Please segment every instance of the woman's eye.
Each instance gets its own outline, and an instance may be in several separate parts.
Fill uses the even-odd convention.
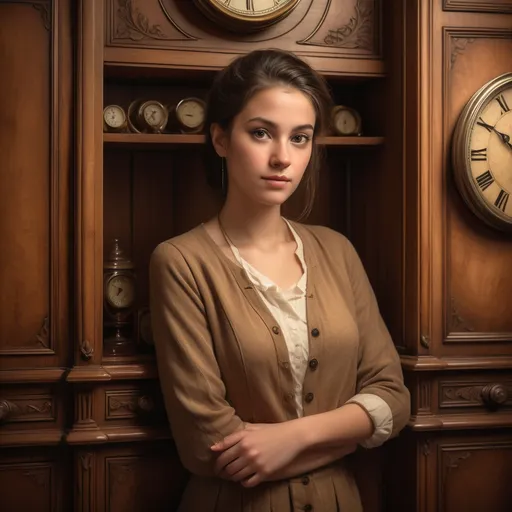
[[[262,129],[257,129],[252,131],[253,136],[254,136],[259,139],[261,139],[265,138],[268,134],[266,130]]]
[[[292,137],[292,141],[295,143],[301,144],[305,144],[312,138],[307,135],[303,134],[299,134]]]

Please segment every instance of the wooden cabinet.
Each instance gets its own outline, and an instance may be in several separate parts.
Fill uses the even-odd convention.
[[[221,203],[206,183],[202,151],[203,135],[103,133],[103,107],[114,102],[126,109],[134,99],[156,99],[169,106],[192,94],[204,99],[215,71],[249,49],[276,46],[297,52],[327,77],[336,102],[357,108],[363,119],[362,137],[323,137],[327,166],[322,174],[317,202],[306,222],[328,225],[348,235],[360,253],[402,360],[414,410],[408,428],[395,440],[356,461],[366,511],[506,511],[512,501],[506,479],[511,470],[512,409],[511,238],[485,227],[467,210],[454,186],[450,166],[450,139],[459,112],[476,89],[491,78],[510,69],[512,58],[511,10],[508,2],[352,0],[301,0],[291,15],[262,33],[234,34],[214,26],[189,0],[38,0],[0,0],[0,40],[3,52],[0,92],[0,208],[0,284],[2,292],[0,315],[0,484],[5,510],[91,511],[174,510],[187,478],[174,448],[162,402],[153,351],[145,329],[148,311],[148,261],[156,244],[193,227],[215,213]],[[105,352],[103,263],[113,238],[119,238],[135,266],[136,302],[130,333],[132,352],[115,357]],[[299,198],[293,198],[284,213],[292,217],[299,212]]]

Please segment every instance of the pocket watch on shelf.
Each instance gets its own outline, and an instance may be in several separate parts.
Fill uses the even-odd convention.
[[[127,118],[126,114],[124,110],[121,106],[113,104],[105,107],[103,111],[103,122],[104,132],[121,132],[126,130],[127,126]]]
[[[120,245],[120,240],[117,238],[112,241],[112,245],[108,256],[104,263],[104,355],[109,356],[126,355],[134,352],[133,333],[133,319],[135,299],[135,275],[133,263],[125,254]]]
[[[193,97],[183,98],[175,107],[169,107],[170,114],[172,114],[174,123],[181,132],[190,134],[199,133],[203,130],[205,119],[205,103],[201,99]]]
[[[473,95],[464,108],[456,124],[452,142],[452,159],[455,183],[465,203],[475,215],[489,225],[502,231],[512,232],[512,201],[509,196],[512,192],[512,73],[507,73],[493,79],[484,85]]]
[[[161,102],[154,100],[145,101],[143,100],[135,100],[130,105],[128,109],[128,125],[131,131],[138,133],[162,133],[167,125],[168,119],[168,110]]]
[[[265,28],[285,18],[296,7],[300,0],[193,0],[198,8],[212,21],[230,30],[237,31],[251,31]]]
[[[338,105],[333,108],[331,113],[332,127],[333,130],[336,135],[345,136],[359,136],[362,132],[362,122],[360,114],[355,109],[342,105]]]

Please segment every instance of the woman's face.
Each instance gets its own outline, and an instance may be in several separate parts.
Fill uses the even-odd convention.
[[[275,206],[283,204],[297,188],[303,176],[312,154],[313,134],[316,118],[315,111],[311,102],[307,96],[296,89],[283,86],[276,86],[259,91],[252,97],[241,112],[234,118],[230,132],[225,134],[217,125],[212,128],[212,138],[218,155],[226,158],[229,184],[228,195],[237,194],[244,200],[267,206]]]

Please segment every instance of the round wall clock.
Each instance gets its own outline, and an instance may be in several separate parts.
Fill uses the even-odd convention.
[[[281,20],[289,14],[296,6],[300,0],[194,0],[196,4],[205,15],[213,21],[231,30],[238,31],[258,30],[266,27]]]
[[[466,204],[478,217],[489,225],[500,230],[512,232],[512,169],[512,73],[506,73],[490,81],[478,90],[465,106],[457,122],[453,138],[452,155],[455,182]]]

